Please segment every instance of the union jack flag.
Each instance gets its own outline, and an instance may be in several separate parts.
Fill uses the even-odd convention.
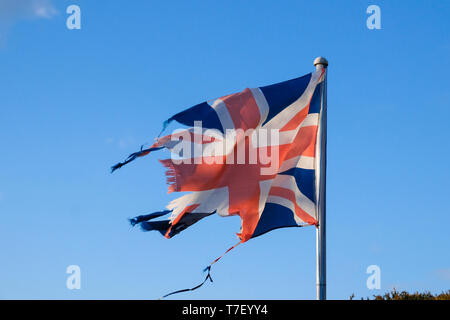
[[[112,167],[112,171],[135,159],[146,155],[153,151],[165,148],[171,151],[172,158],[159,161],[167,168],[166,174],[170,192],[191,192],[169,203],[166,210],[130,219],[133,225],[139,224],[144,230],[157,230],[167,238],[172,237],[198,221],[214,213],[224,216],[240,215],[242,228],[238,234],[241,243],[277,228],[311,225],[317,225],[317,201],[318,179],[316,179],[320,156],[320,129],[325,73],[324,68],[304,76],[276,84],[250,89],[196,105],[171,117],[165,124],[175,121],[188,127],[157,139],[151,147],[132,154],[123,162]],[[167,220],[152,220],[163,215],[171,215]],[[248,154],[242,155],[239,150],[247,150]]]

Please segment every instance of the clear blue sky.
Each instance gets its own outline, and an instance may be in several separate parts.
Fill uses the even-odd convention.
[[[313,59],[321,54],[329,59],[328,98],[328,296],[333,299],[367,296],[392,289],[443,291],[450,289],[450,219],[449,116],[450,3],[446,1],[131,1],[34,1],[47,10],[34,12],[25,6],[33,1],[16,2],[18,8],[4,7],[0,15],[0,298],[53,299],[154,299],[170,291],[192,286],[203,280],[202,268],[236,242],[240,218],[208,217],[169,241],[156,233],[145,233],[130,227],[126,219],[138,214],[161,210],[176,194],[166,195],[164,170],[157,160],[164,154],[146,157],[111,175],[108,168],[155,138],[166,118],[199,102],[252,87],[279,82],[313,71]],[[239,246],[213,267],[213,283],[191,293],[174,297],[184,299],[315,299],[315,229],[311,227],[276,230]],[[72,3],[81,6],[82,30],[67,30],[65,8]],[[381,267],[381,291],[366,289],[366,268],[373,263]],[[73,264],[81,267],[81,290],[66,289],[66,267]],[[366,8],[371,4],[380,5],[382,30],[368,30]]]

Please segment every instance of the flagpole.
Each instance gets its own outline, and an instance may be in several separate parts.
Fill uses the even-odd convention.
[[[320,165],[319,169],[320,175],[318,189],[317,209],[318,223],[316,230],[316,274],[317,296],[317,300],[326,300],[326,168],[327,132],[327,70],[325,70],[321,106],[320,143]],[[328,61],[324,57],[317,57],[314,61],[315,70],[326,69],[328,65]]]

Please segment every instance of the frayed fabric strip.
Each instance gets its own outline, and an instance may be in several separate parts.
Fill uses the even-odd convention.
[[[160,299],[163,299],[171,295],[172,295],[184,292],[193,291],[199,288],[209,279],[211,283],[212,282],[213,282],[212,278],[210,274],[211,266],[209,266],[203,270],[208,272],[207,275],[202,283],[192,288],[184,289],[175,291],[167,294],[161,297]]]
[[[133,226],[142,222],[148,221],[158,217],[166,215],[172,211],[168,210],[164,210],[166,211],[157,212],[145,215],[142,215],[129,219],[130,224]]]
[[[230,248],[222,255],[218,258],[214,260],[211,264],[204,269],[203,272],[208,272],[207,276],[206,277],[202,283],[192,288],[178,290],[165,295],[160,298],[161,299],[168,297],[168,296],[180,293],[191,291],[193,291],[201,287],[208,279],[212,282],[213,282],[212,278],[210,274],[211,269],[212,265],[219,261],[220,259],[230,251],[239,245],[243,241],[239,241],[239,242]]]
[[[159,150],[165,147],[153,147],[146,149],[142,149],[142,147],[141,146],[141,150],[130,155],[128,157],[124,162],[117,163],[117,164],[111,167],[111,173],[112,173],[123,166],[135,160],[136,158],[144,156],[148,154],[153,151]]]

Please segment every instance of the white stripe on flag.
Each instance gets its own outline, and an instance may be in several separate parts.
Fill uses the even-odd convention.
[[[216,112],[224,130],[224,132],[228,129],[234,129],[234,124],[227,108],[225,104],[221,99],[217,99],[211,104],[210,105]]]
[[[314,157],[301,156],[297,156],[299,157],[296,157],[284,160],[278,171],[279,172],[283,172],[295,167],[305,169],[314,169]]]
[[[294,192],[296,200],[297,205],[308,214],[316,219],[316,211],[315,204],[300,191],[298,187],[295,179],[293,176],[280,174],[274,180],[272,186],[275,186],[283,188],[289,189]]]
[[[260,120],[258,126],[262,125],[266,119],[269,112],[269,107],[265,97],[261,90],[258,88],[254,88],[250,89],[254,98],[259,109],[260,115]]]
[[[302,95],[294,102],[279,113],[262,127],[270,129],[282,128],[299,112],[308,105],[314,92],[317,85],[321,80],[321,70],[314,72],[307,87]]]
[[[295,207],[293,203],[289,200],[285,198],[277,196],[269,195],[268,199],[267,197],[267,202],[272,203],[278,204],[289,209],[292,212],[293,216],[294,219],[297,224],[298,225],[302,225],[306,223],[298,217],[295,213]]]

